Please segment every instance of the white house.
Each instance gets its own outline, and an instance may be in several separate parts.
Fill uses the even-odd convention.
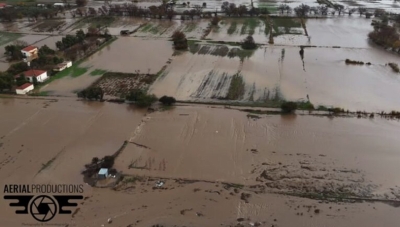
[[[72,66],[72,62],[70,61],[66,61],[64,62],[59,64],[52,70],[57,71],[61,71],[65,70],[65,69],[70,67]]]
[[[35,77],[38,83],[39,82],[43,82],[48,79],[47,71],[39,70],[33,70],[33,69],[21,73],[17,75],[15,75],[15,78],[17,78],[23,75],[32,83],[33,83],[33,78]]]
[[[38,48],[34,46],[28,46],[24,48],[21,51],[21,52],[25,59],[26,58],[30,58],[37,55],[38,53]]]
[[[33,90],[34,89],[34,85],[30,83],[26,83],[16,88],[16,94],[23,95],[27,94],[28,92]]]
[[[98,177],[99,179],[103,179],[107,178],[108,174],[108,169],[106,168],[101,168],[98,173]]]

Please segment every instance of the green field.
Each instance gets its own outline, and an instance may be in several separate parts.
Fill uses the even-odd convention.
[[[3,45],[13,41],[21,37],[23,36],[21,34],[11,33],[4,32],[0,32],[0,45]]]

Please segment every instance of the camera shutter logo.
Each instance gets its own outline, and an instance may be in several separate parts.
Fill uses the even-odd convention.
[[[21,210],[16,210],[15,213],[18,214],[30,214],[36,220],[40,222],[47,222],[51,220],[58,214],[70,214],[73,213],[69,210],[64,210],[63,207],[76,207],[78,203],[69,203],[69,200],[77,199],[82,200],[84,196],[76,195],[56,195],[52,196],[44,195],[39,195],[35,197],[32,195],[6,195],[3,199],[10,200],[18,200],[18,202],[8,204],[12,207],[21,207]],[[22,211],[22,207],[24,208]]]

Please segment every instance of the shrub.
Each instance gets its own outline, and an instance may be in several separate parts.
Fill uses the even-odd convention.
[[[221,19],[217,16],[216,16],[211,19],[211,23],[213,26],[217,26],[220,20]]]
[[[400,73],[400,70],[398,66],[398,64],[394,63],[388,63],[388,64],[392,69],[393,71],[398,73],[399,71]]]
[[[157,101],[157,97],[155,95],[151,94],[150,95],[146,94],[143,90],[138,89],[134,89],[126,96],[126,100],[135,102],[136,105],[140,107],[146,107],[150,106],[155,102]]]
[[[164,105],[170,106],[171,105],[175,103],[176,101],[177,100],[173,97],[166,96],[162,96],[159,100],[159,102],[160,102]]]
[[[287,113],[293,113],[297,108],[297,103],[295,102],[285,102],[281,104],[281,108],[282,112]]]
[[[103,100],[104,93],[102,89],[99,87],[90,87],[88,88],[83,90],[77,93],[77,96],[80,98],[82,98],[90,100]]]
[[[184,33],[178,30],[176,30],[171,37],[174,43],[175,49],[179,50],[186,49],[187,49],[188,46],[186,37]]]
[[[101,168],[111,168],[113,166],[114,162],[114,157],[112,156],[105,156],[102,161]]]
[[[257,48],[257,45],[256,45],[254,40],[252,36],[251,37],[250,35],[246,37],[243,41],[241,45],[243,49],[253,49]]]

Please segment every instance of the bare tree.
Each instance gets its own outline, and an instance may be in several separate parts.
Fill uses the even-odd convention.
[[[358,12],[360,16],[368,11],[367,10],[367,9],[363,7],[358,7]]]

